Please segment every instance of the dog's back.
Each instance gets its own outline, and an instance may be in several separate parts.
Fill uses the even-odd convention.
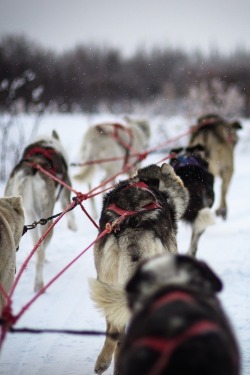
[[[191,134],[189,145],[192,146],[199,144],[203,145],[206,149],[205,155],[207,160],[209,161],[209,168],[210,172],[214,175],[219,175],[221,172],[221,170],[228,166],[232,167],[233,163],[233,152],[234,148],[238,141],[238,136],[237,132],[241,127],[240,123],[236,121],[232,122],[229,122],[217,115],[205,115],[198,119],[197,126],[195,126],[196,130],[192,131]]]
[[[214,192],[213,188],[214,182],[214,177],[208,170],[208,162],[204,159],[205,148],[199,144],[192,147],[173,149],[171,151],[170,165],[172,165],[176,173],[182,180],[186,188],[188,189],[190,198],[187,208],[181,219],[183,220],[192,226],[192,234],[190,244],[188,251],[190,255],[195,256],[198,248],[198,242],[200,237],[208,225],[214,224],[214,218],[210,208],[212,207],[214,200]]]
[[[118,123],[103,123],[90,127],[86,132],[81,147],[80,155],[82,162],[91,162],[97,160],[99,162],[81,167],[80,172],[74,177],[78,180],[91,184],[96,168],[101,168],[105,173],[104,179],[110,177],[121,171],[123,167],[126,163],[133,163],[137,158],[130,158],[130,155],[134,153],[139,153],[144,151],[148,143],[150,132],[148,123],[144,121],[127,121],[126,125]],[[107,161],[111,158],[114,160]]]
[[[208,170],[209,166],[203,155],[206,152],[204,147],[198,144],[197,146],[170,150],[170,154],[172,155],[170,162],[176,173],[182,180],[186,188],[188,189],[190,198],[188,206],[182,218],[184,220],[190,223],[194,222],[200,210],[206,207],[212,207],[214,200],[214,189],[213,191],[214,177]]]
[[[150,261],[141,266],[126,287],[129,304],[134,313],[122,346],[118,362],[119,375],[160,375],[164,374],[175,375],[220,375],[224,374],[231,375],[239,375],[240,363],[238,345],[228,320],[215,294],[222,289],[221,282],[208,266],[184,256],[177,256],[170,260],[165,261],[166,256],[162,256],[154,262],[158,267],[150,266]]]
[[[200,144],[204,146],[206,150],[205,156],[209,164],[209,170],[214,176],[218,176],[222,179],[220,203],[219,207],[216,211],[216,214],[224,219],[227,217],[227,204],[226,197],[229,186],[234,170],[234,148],[238,141],[238,130],[242,128],[241,124],[237,121],[229,122],[217,115],[210,114],[199,118],[197,124],[191,130],[191,135],[189,144],[191,147]]]

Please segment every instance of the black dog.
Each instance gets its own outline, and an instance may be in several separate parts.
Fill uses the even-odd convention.
[[[208,170],[208,162],[205,160],[204,155],[205,150],[203,146],[197,145],[193,147],[174,149],[171,150],[172,157],[170,160],[170,165],[174,168],[175,172],[182,180],[189,192],[190,198],[188,206],[182,218],[186,222],[192,225],[192,234],[190,246],[188,252],[189,255],[195,256],[197,251],[199,238],[205,230],[207,226],[214,223],[214,219],[210,209],[212,207],[214,200],[214,190],[213,192],[214,179],[213,175]]]
[[[222,282],[206,264],[188,256],[164,254],[147,261],[139,267],[134,275],[127,284],[126,288],[128,303],[133,315],[121,348],[118,363],[119,375],[236,375],[240,374],[240,359],[238,345],[226,316],[216,295],[222,288]]]

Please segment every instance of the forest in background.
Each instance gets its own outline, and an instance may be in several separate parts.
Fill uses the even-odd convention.
[[[153,112],[164,113],[177,111],[181,114],[199,107],[201,112],[213,110],[220,114],[229,116],[240,115],[246,117],[250,116],[250,51],[238,49],[230,55],[225,56],[216,51],[212,51],[207,57],[198,51],[193,54],[189,54],[178,48],[153,49],[149,51],[139,50],[129,58],[124,58],[121,51],[111,48],[100,48],[96,46],[79,45],[60,54],[44,48],[24,36],[11,35],[3,37],[0,41],[0,111],[50,112],[99,112],[105,110],[112,112],[132,112],[135,104],[139,106],[149,106]]]

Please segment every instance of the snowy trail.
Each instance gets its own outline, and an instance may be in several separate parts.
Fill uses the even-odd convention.
[[[249,291],[250,279],[250,202],[249,198],[250,180],[249,167],[250,153],[244,145],[237,146],[235,171],[229,193],[229,216],[227,222],[216,218],[216,224],[208,228],[205,234],[201,238],[198,253],[198,258],[207,261],[223,280],[224,289],[220,296],[224,307],[236,332],[242,353],[243,365],[242,375],[250,375],[250,295]],[[94,363],[104,341],[104,337],[96,337],[49,334],[38,335],[24,334],[8,334],[0,356],[0,375],[80,375],[89,375],[94,374]],[[41,296],[23,316],[16,327],[43,328],[105,330],[105,322],[101,314],[95,310],[89,295],[87,277],[95,277],[95,273],[92,250],[90,249]],[[78,224],[78,232],[72,232],[67,229],[65,218],[57,224],[52,241],[47,252],[47,262],[45,266],[45,281],[47,282],[55,275],[71,260],[95,239],[97,231],[93,225],[84,215],[78,206],[75,210]],[[47,118],[47,125],[43,125],[42,133],[49,132],[52,127],[56,128],[62,135],[63,141],[71,152],[71,161],[75,156],[80,141],[77,137],[74,144],[71,136],[82,125],[83,119],[79,116],[66,117],[54,116]],[[22,306],[33,297],[34,267],[35,260],[33,259],[25,271],[19,285],[14,294],[14,313],[17,313]],[[180,222],[178,237],[179,251],[183,253],[187,250],[191,234],[190,229]],[[29,233],[22,238],[19,252],[17,254],[17,270],[20,266],[32,247]],[[245,119],[245,125],[249,128],[242,133],[249,138],[250,121]],[[0,194],[3,194],[4,185],[0,184]],[[84,186],[77,186],[73,186],[84,192]],[[216,197],[220,184],[216,181]],[[104,374],[112,375],[112,367]],[[56,206],[55,213],[60,212],[61,208]],[[89,203],[85,202],[87,209]]]

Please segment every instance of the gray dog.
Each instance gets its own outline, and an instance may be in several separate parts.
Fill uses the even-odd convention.
[[[100,222],[100,233],[108,226],[116,224],[113,231],[98,241],[94,249],[94,255],[97,274],[97,280],[90,280],[92,298],[99,309],[105,313],[107,328],[107,336],[102,350],[95,365],[95,373],[102,374],[109,366],[115,350],[115,375],[116,373],[116,363],[120,343],[110,338],[109,333],[124,333],[125,327],[130,315],[126,302],[124,286],[135,271],[139,263],[157,254],[177,252],[176,234],[177,230],[177,221],[183,214],[187,206],[189,197],[181,179],[176,175],[172,167],[166,163],[161,166],[153,165],[140,169],[135,177],[121,182],[104,197],[103,206]]]

